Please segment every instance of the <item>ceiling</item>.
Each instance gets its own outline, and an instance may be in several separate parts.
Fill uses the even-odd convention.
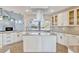
[[[6,10],[11,11],[18,13],[25,14],[32,14],[36,13],[37,10],[43,10],[43,13],[48,14],[60,11],[67,8],[70,8],[70,6],[0,6],[0,8],[2,8]],[[28,11],[29,12],[26,11],[27,9]]]

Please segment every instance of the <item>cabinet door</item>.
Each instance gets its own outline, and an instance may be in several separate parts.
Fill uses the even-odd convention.
[[[55,19],[55,25],[58,25],[58,16],[56,14]]]
[[[57,43],[59,43],[64,45],[64,38],[62,33],[57,33]]]
[[[14,39],[14,35],[11,33],[6,33],[8,34],[3,34],[3,45],[5,45],[12,44]]]
[[[69,25],[74,25],[74,10],[70,11],[69,12]]]
[[[18,42],[22,40],[22,34],[20,33],[15,33],[13,34],[14,36],[14,42]]]
[[[77,25],[79,25],[79,9],[77,9]]]
[[[24,46],[24,52],[40,52],[41,48],[41,42],[40,44],[41,41],[40,36],[25,36],[24,38],[23,36],[23,40],[24,44],[23,42]]]
[[[56,52],[56,36],[41,36],[41,46],[42,52]]]
[[[77,36],[70,35],[69,40],[69,45],[79,45],[79,37]]]

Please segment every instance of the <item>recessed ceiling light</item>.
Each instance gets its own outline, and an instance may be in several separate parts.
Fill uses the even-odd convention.
[[[3,20],[2,16],[0,16],[0,20]]]
[[[24,11],[29,12],[29,10],[27,9]]]
[[[54,10],[50,10],[50,12],[54,12]]]
[[[12,18],[11,21],[14,21]]]

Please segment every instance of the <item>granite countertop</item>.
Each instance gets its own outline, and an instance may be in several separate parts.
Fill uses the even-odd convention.
[[[24,30],[23,32],[13,31],[4,31],[2,32],[1,30],[0,34],[9,33],[24,33]]]
[[[75,35],[79,35],[79,26],[53,26],[52,28],[52,32],[48,32],[47,33],[50,33],[51,36],[53,31],[54,32],[56,32],[63,33]],[[33,34],[29,34],[29,30],[28,32],[26,31],[19,32],[17,31],[3,31],[5,32],[0,32],[0,34],[5,33],[21,33],[21,34],[29,36],[27,35],[35,35]],[[42,33],[42,32],[41,31],[41,33]],[[45,32],[45,33],[46,33],[46,32]]]
[[[53,27],[53,32],[56,32],[69,34],[75,35],[79,35],[79,26],[57,26]]]

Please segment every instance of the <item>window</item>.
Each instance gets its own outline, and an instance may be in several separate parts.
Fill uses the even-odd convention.
[[[29,30],[36,30],[40,31],[45,30],[50,30],[50,21],[37,21],[31,20],[29,23]]]

